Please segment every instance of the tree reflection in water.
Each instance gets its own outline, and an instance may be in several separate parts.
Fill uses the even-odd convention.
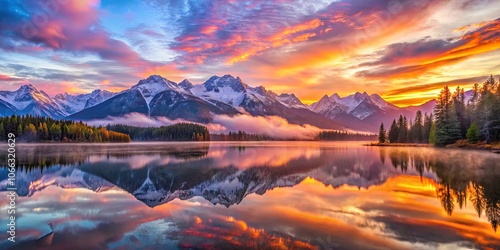
[[[480,157],[490,153],[484,152],[469,152],[465,154],[458,150],[432,150],[425,151],[393,148],[388,150],[380,150],[382,160],[388,155],[393,166],[403,172],[407,172],[409,167],[413,168],[419,172],[421,176],[425,170],[435,173],[438,178],[436,184],[436,196],[439,199],[444,210],[448,215],[452,214],[457,205],[461,210],[466,205],[469,200],[480,218],[484,213],[496,232],[500,219],[500,164],[497,158],[491,157]]]

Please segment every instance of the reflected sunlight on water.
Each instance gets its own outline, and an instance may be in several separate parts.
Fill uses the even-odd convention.
[[[427,148],[387,148],[363,147],[358,143],[304,142],[241,143],[165,143],[114,145],[93,145],[79,144],[72,148],[60,145],[19,145],[18,197],[18,236],[22,241],[13,247],[19,249],[100,249],[175,248],[228,249],[434,249],[440,247],[454,249],[500,249],[500,233],[496,232],[500,216],[500,156],[485,152]],[[47,223],[54,224],[54,237],[43,245],[37,239],[51,231]],[[6,168],[1,168],[0,190],[6,190]],[[0,249],[8,246],[5,234],[0,240]],[[1,207],[8,205],[2,200]]]

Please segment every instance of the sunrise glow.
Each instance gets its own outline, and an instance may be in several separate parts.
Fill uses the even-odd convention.
[[[61,92],[86,93],[98,88],[114,91],[127,89],[139,80],[152,74],[159,74],[173,81],[180,81],[186,78],[200,84],[213,75],[233,74],[251,86],[263,86],[277,92],[295,93],[304,103],[311,104],[326,94],[348,95],[357,91],[377,94],[399,106],[416,105],[434,98],[443,85],[470,87],[490,74],[498,74],[500,38],[499,1],[398,1],[376,0],[367,2],[363,0],[319,1],[225,1],[203,2],[121,1],[75,1],[50,4],[43,15],[47,17],[46,23],[40,23],[36,5],[22,2],[7,5],[1,14],[6,18],[0,23],[2,37],[1,42],[0,80],[5,89],[14,90],[29,82],[53,96]],[[450,21],[449,16],[465,17]]]

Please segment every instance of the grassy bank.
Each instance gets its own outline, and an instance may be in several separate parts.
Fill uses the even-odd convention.
[[[433,145],[432,144],[422,143],[371,143],[369,144],[364,144],[364,146],[380,146],[380,147],[384,146],[391,147],[433,147]]]
[[[500,153],[500,143],[490,144],[485,144],[484,142],[472,143],[471,143],[466,140],[460,140],[453,144],[448,145],[445,147],[450,148],[455,148],[472,149],[483,150],[487,150],[491,151],[495,153]]]
[[[482,142],[475,143],[471,143],[466,140],[460,140],[453,144],[447,145],[446,148],[466,149],[475,150],[485,150],[500,154],[500,143],[492,144],[486,144]],[[364,144],[364,146],[393,147],[434,147],[434,144],[416,143],[371,143],[369,144]]]

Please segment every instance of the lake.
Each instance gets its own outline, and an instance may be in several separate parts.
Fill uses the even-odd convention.
[[[208,143],[60,144],[17,145],[17,157],[16,244],[7,240],[6,225],[8,198],[0,199],[2,228],[0,238],[0,249],[169,249],[474,249],[500,249],[500,232],[497,232],[500,219],[500,156],[489,152],[446,149],[402,147],[364,147],[361,142],[214,142]],[[7,167],[1,168],[0,189],[2,197],[7,196]],[[0,162],[7,163],[6,154],[2,153]]]

